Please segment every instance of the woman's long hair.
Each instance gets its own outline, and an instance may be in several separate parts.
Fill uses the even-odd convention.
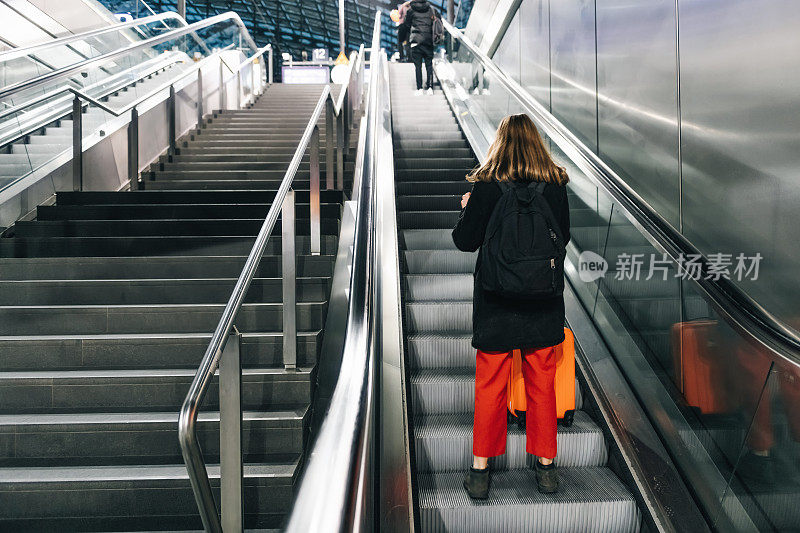
[[[489,149],[486,161],[467,176],[467,180],[471,182],[482,181],[486,182],[499,181],[544,182],[564,185],[569,181],[565,169],[556,165],[547,150],[539,133],[532,120],[525,114],[509,115],[501,121],[495,140]]]

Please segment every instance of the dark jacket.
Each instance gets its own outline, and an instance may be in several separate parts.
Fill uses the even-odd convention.
[[[483,351],[505,351],[528,348],[534,349],[557,345],[564,340],[563,330],[565,315],[563,297],[532,301],[515,301],[484,292],[481,285],[479,267],[481,261],[479,256],[474,277],[473,314],[473,346]],[[480,249],[491,214],[502,193],[498,183],[477,182],[473,187],[471,196],[467,205],[462,211],[458,222],[452,233],[453,242],[461,251],[472,252]],[[569,231],[570,225],[566,187],[549,183],[544,189],[543,194],[551,207],[566,242],[570,239]]]
[[[433,19],[435,13],[430,3],[426,0],[413,0],[406,14],[402,26],[406,27],[410,32],[408,41],[412,48],[421,47],[420,49],[432,55],[434,46],[432,33]]]

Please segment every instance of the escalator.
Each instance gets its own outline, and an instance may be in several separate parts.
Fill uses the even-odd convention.
[[[432,96],[413,97],[413,66],[394,64],[390,67],[392,94],[398,225],[404,293],[404,314],[410,382],[410,396],[419,504],[419,518],[423,531],[508,531],[512,530],[639,531],[641,518],[634,496],[608,466],[608,445],[600,427],[583,408],[581,385],[576,383],[576,412],[572,426],[558,428],[558,462],[562,489],[555,495],[539,494],[522,430],[510,425],[507,454],[491,461],[492,485],[488,501],[472,501],[463,489],[462,479],[471,464],[475,350],[471,347],[472,279],[476,255],[457,251],[449,235],[458,218],[460,197],[472,187],[463,177],[478,163],[443,94],[438,91]]]
[[[187,26],[184,20],[172,12],[65,37],[30,47],[17,49],[0,54],[0,75],[5,82],[0,90],[0,202],[4,203],[24,188],[49,177],[54,180],[51,193],[67,184],[59,183],[78,139],[83,152],[113,136],[128,123],[132,108],[139,113],[147,113],[157,101],[165,99],[171,86],[187,106],[203,108],[195,102],[189,103],[189,92],[196,93],[197,71],[201,71],[209,90],[220,84],[221,73],[211,76],[212,66],[227,65],[228,85],[234,69],[249,52],[258,48],[248,35],[239,40],[235,31],[244,28],[237,14],[223,14]],[[240,98],[252,98],[262,74],[253,63],[248,66],[245,81],[239,81]],[[50,58],[46,66],[30,68],[43,57]],[[176,125],[183,133],[187,121],[179,119]],[[80,121],[76,120],[76,97],[80,107]],[[45,198],[32,199],[31,209]],[[6,227],[10,215],[6,214],[1,225]],[[36,197],[44,194],[39,186]],[[221,107],[222,99],[216,99],[217,106]]]
[[[445,23],[450,41],[434,63],[444,96],[414,97],[411,67],[396,64],[391,67],[396,190],[409,390],[409,423],[413,440],[418,520],[423,530],[561,530],[794,531],[797,523],[797,471],[799,343],[795,330],[768,312],[730,280],[757,269],[743,253],[730,265],[730,274],[718,275],[719,254],[706,256],[639,197],[636,191],[523,87],[458,30]],[[572,240],[567,249],[565,298],[568,324],[576,332],[579,410],[572,428],[558,427],[561,493],[553,499],[538,494],[525,461],[523,433],[510,426],[507,456],[495,461],[490,506],[468,500],[460,481],[470,462],[474,354],[469,344],[473,255],[456,252],[448,234],[457,221],[459,196],[470,189],[463,176],[485,155],[501,118],[516,113],[530,114],[557,162],[567,168]],[[596,506],[587,519],[580,510]],[[508,37],[513,46],[518,35]]]

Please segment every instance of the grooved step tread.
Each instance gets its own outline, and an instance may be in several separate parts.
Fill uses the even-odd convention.
[[[473,414],[469,413],[458,414],[417,416],[414,422],[414,432],[417,469],[422,472],[466,471],[472,463]],[[584,411],[576,411],[573,424],[569,427],[559,426],[557,435],[558,451],[557,463],[562,467],[602,466],[606,464],[608,454],[602,431]],[[525,432],[517,427],[516,423],[509,423],[506,454],[490,459],[490,464],[493,471],[499,470],[525,468],[532,464],[531,457],[526,451],[526,439]]]
[[[610,469],[603,467],[559,468],[560,488],[556,494],[540,494],[536,487],[535,472],[528,469],[493,472],[488,500],[471,500],[462,486],[463,472],[418,474],[421,523],[423,531],[569,531],[615,533],[635,532],[639,530],[640,514],[634,498]]]

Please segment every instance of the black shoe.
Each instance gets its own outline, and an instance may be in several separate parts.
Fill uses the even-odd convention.
[[[471,498],[484,500],[488,498],[490,479],[488,466],[482,470],[471,468],[467,473],[463,485],[468,494]]]
[[[543,465],[537,458],[535,467],[536,477],[539,492],[547,494],[558,492],[559,482],[555,461],[549,465]]]
[[[773,458],[770,456],[757,455],[749,450],[742,458],[739,464],[736,472],[740,480],[751,489],[759,490],[760,488],[772,486],[775,482],[775,471]]]

